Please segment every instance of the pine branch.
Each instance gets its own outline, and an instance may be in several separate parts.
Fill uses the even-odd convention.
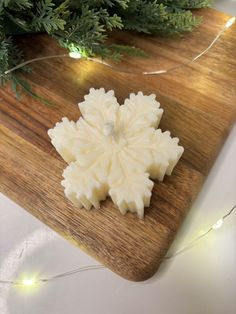
[[[140,32],[156,34],[177,34],[184,31],[191,31],[195,27],[199,25],[201,19],[193,16],[191,11],[182,9],[179,7],[177,8],[178,1],[152,1],[138,0],[140,1],[131,0],[128,9],[120,12],[124,24],[126,29],[133,30]],[[171,7],[172,4],[175,7]]]
[[[25,79],[17,75],[13,75],[12,78],[11,83],[12,81],[12,89],[18,99],[20,98],[20,92],[23,91],[30,96],[36,100],[37,100],[48,106],[54,106],[55,104],[49,100],[39,95],[33,91],[31,86],[29,82]]]
[[[60,29],[63,30],[66,23],[66,22],[62,17],[61,19],[61,14],[63,14],[63,11],[67,9],[67,5],[68,1],[64,2],[59,6],[55,9],[54,10],[55,5],[52,0],[43,0],[39,2],[38,2],[36,6],[36,14],[33,15],[33,19],[32,21],[31,28],[35,29],[37,31],[41,31],[44,29],[48,34],[52,33],[52,32]]]
[[[17,11],[25,9],[30,9],[33,5],[32,1],[30,0],[23,0],[17,1],[7,0],[8,1],[8,5],[7,5],[10,10],[14,10]],[[6,0],[4,1],[6,2]]]
[[[6,10],[5,11],[5,21],[6,23],[8,18],[10,22],[11,21],[14,24],[18,26],[19,28],[25,30],[23,31],[27,31],[26,32],[31,30],[29,26],[25,20],[20,18],[16,16],[14,16]]]
[[[106,29],[110,31],[114,28],[122,29],[123,28],[123,24],[121,18],[116,14],[110,15],[107,9],[100,8],[98,12],[100,21],[105,24]]]
[[[174,9],[176,8],[187,9],[197,9],[206,7],[210,7],[212,4],[213,0],[166,0],[162,1],[157,1],[158,3],[162,3]]]
[[[124,9],[125,9],[128,7],[129,3],[130,0],[72,0],[71,3],[72,8],[77,8],[81,9],[83,5],[95,8],[103,7],[107,7],[109,8],[113,7],[117,5]]]
[[[4,84],[7,81],[11,79],[11,75],[5,75],[5,71],[9,70],[8,69],[13,67],[22,62],[22,53],[18,48],[18,47],[14,45],[11,39],[12,38],[2,38],[0,41],[0,86]],[[22,72],[26,70],[26,68],[22,68]]]
[[[11,1],[12,0],[2,0],[0,3],[0,9],[1,9],[8,6]]]
[[[63,30],[58,31],[54,32],[53,36],[58,39],[59,43],[64,47],[72,51],[79,51],[83,56],[94,55],[94,54],[99,46],[106,41],[107,36],[105,32],[105,26],[100,21],[100,15],[99,11],[95,11],[95,9],[91,9],[86,5],[82,10],[80,15],[76,15],[75,13],[71,16],[69,18]]]
[[[17,76],[18,72],[5,75],[5,71],[22,62],[22,54],[14,44],[8,35],[31,32],[43,31],[47,32],[50,36],[57,39],[60,45],[66,48],[70,51],[79,52],[82,56],[87,57],[95,56],[117,60],[128,54],[139,56],[144,56],[144,52],[134,47],[113,44],[109,45],[106,41],[111,31],[115,29],[123,29],[152,34],[172,35],[187,31],[192,31],[194,27],[198,26],[201,21],[200,17],[194,17],[190,9],[196,9],[210,6],[212,0],[0,0],[0,86],[11,79],[12,87],[16,94],[19,94],[19,83],[20,89],[25,91],[33,97],[38,97],[30,89],[28,83]],[[26,67],[19,71],[28,71]]]
[[[124,45],[113,44],[107,47],[110,51],[110,55],[114,54],[112,57],[112,59],[119,61],[121,59],[125,56],[129,55],[143,58],[147,58],[148,56],[144,51],[136,47],[132,46]]]

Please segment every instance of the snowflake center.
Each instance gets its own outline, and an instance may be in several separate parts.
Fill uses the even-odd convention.
[[[105,123],[104,122],[103,130],[103,134],[104,134],[106,139],[107,139],[106,143],[107,145],[106,149],[111,150],[114,152],[116,152],[120,151],[123,147],[127,145],[127,141],[122,133],[115,130],[115,124],[113,121],[109,121]]]
[[[103,129],[103,133],[105,136],[112,137],[110,136],[115,137],[115,126],[113,121],[109,121],[105,123]]]

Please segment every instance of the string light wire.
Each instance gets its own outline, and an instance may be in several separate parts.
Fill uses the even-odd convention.
[[[236,18],[235,17],[231,17],[225,24],[224,26],[219,32],[209,45],[209,46],[196,56],[193,58],[183,63],[172,67],[166,70],[155,71],[151,72],[143,72],[144,75],[150,75],[161,74],[176,70],[180,68],[184,67],[192,63],[198,59],[203,55],[209,51],[212,47],[215,44],[225,31],[227,29],[233,25],[235,21]]]
[[[88,265],[90,266],[85,266],[76,268],[68,271],[51,276],[47,277],[38,278],[32,277],[34,278],[25,278],[21,280],[0,280],[0,284],[14,285],[24,287],[31,287],[37,284],[50,282],[54,280],[74,275],[79,273],[82,272],[101,269],[105,269],[105,266],[101,265]],[[234,211],[236,208],[236,203],[224,216],[219,219],[205,232],[196,238],[188,244],[179,250],[170,255],[166,255],[164,259],[169,259],[173,258],[191,248],[198,242],[202,239],[206,237],[209,233],[216,229],[219,229],[222,225],[224,220],[228,218]]]
[[[57,55],[52,55],[41,57],[34,58],[21,63],[10,69],[5,71],[4,74],[5,75],[6,75],[29,64],[32,63],[39,61],[45,60],[48,59],[57,58],[68,57],[68,54],[61,54]]]
[[[235,23],[236,17],[234,16],[230,18],[229,18],[223,27],[218,33],[212,41],[207,47],[207,48],[191,59],[185,62],[169,68],[167,69],[163,69],[154,71],[150,71],[138,72],[130,71],[118,68],[111,65],[103,60],[101,60],[93,58],[82,58],[81,54],[78,52],[70,52],[67,54],[62,54],[45,56],[31,59],[21,63],[14,67],[5,71],[1,76],[2,77],[3,76],[11,73],[18,69],[19,69],[29,64],[47,59],[56,58],[70,57],[76,59],[83,59],[102,64],[113,69],[114,70],[118,72],[129,74],[152,75],[159,75],[171,72],[188,65],[191,64],[197,60],[211,49],[213,45],[217,42],[224,32],[229,28]]]
[[[235,204],[228,213],[226,213],[223,217],[219,219],[205,232],[199,236],[195,238],[195,239],[179,250],[178,250],[172,254],[165,257],[165,259],[169,259],[174,257],[182,253],[191,248],[200,240],[206,236],[212,231],[220,228],[222,225],[224,221],[227,217],[231,215],[236,208],[236,204]]]
[[[90,266],[85,266],[81,267],[68,271],[61,273],[45,278],[25,278],[21,280],[0,280],[0,284],[10,284],[24,286],[32,286],[39,283],[45,283],[57,279],[70,276],[78,273],[91,270],[95,270],[105,268],[103,265],[88,265]]]

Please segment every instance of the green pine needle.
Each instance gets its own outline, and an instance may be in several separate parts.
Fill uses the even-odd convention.
[[[19,50],[13,43],[10,35],[24,33],[45,32],[58,41],[61,46],[71,51],[78,51],[83,57],[94,57],[111,58],[115,60],[119,60],[126,54],[141,57],[146,57],[145,53],[140,49],[130,46],[113,44],[111,45],[107,43],[108,34],[115,29],[126,30],[130,30],[138,32],[151,34],[174,35],[191,31],[201,23],[201,18],[194,16],[190,10],[207,7],[211,5],[212,0],[0,0],[0,85],[4,85],[8,80],[12,81],[12,87],[16,95],[19,97],[19,88],[44,103],[49,104],[48,101],[39,96],[34,93],[27,82],[17,75],[17,73],[28,70],[25,67],[17,71],[16,75],[5,75],[5,71],[13,67],[22,62],[23,58]]]
[[[12,77],[12,89],[18,99],[20,98],[20,91],[24,91],[25,93],[29,95],[33,98],[39,101],[48,106],[54,106],[55,104],[49,100],[39,95],[33,91],[31,86],[29,82],[25,79],[19,76],[15,75],[13,76]]]

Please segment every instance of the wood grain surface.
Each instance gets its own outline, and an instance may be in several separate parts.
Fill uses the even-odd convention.
[[[38,93],[54,102],[54,106],[48,107],[24,95],[17,101],[9,87],[0,90],[0,190],[32,214],[71,242],[95,258],[113,271],[127,279],[138,281],[147,279],[156,272],[187,212],[200,189],[235,120],[236,112],[236,60],[235,56],[236,46],[236,25],[226,31],[214,47],[197,62],[168,74],[157,76],[144,76],[137,74],[138,71],[163,69],[187,61],[206,47],[224,24],[228,16],[210,9],[197,12],[204,17],[204,22],[196,31],[178,38],[164,38],[115,32],[113,40],[118,43],[128,43],[144,49],[151,56],[147,59],[128,58],[117,66],[130,70],[133,74],[120,73],[95,62],[66,58],[47,60],[32,64],[33,72],[27,76]],[[78,210],[65,197],[60,183],[62,171],[66,165],[53,148],[47,135],[47,130],[64,116],[74,120],[79,118],[78,104],[91,87],[113,89],[120,103],[132,92],[142,91],[146,94],[155,93],[165,111],[160,126],[164,130],[170,130],[173,136],[178,136],[185,149],[183,156],[174,171],[172,177],[166,177],[162,183],[157,182],[154,187],[150,207],[145,210],[145,220],[139,220],[133,213],[122,216],[109,199],[102,203],[101,210]],[[18,37],[18,42],[25,51],[26,59],[34,57],[65,52],[55,42],[43,34]]]

